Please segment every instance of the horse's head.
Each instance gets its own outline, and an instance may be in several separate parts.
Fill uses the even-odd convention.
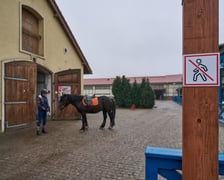
[[[66,106],[70,104],[69,99],[69,95],[65,94],[63,95],[62,95],[60,100],[59,105],[60,110],[63,110]]]

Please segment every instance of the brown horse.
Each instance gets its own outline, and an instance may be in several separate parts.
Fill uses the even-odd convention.
[[[103,111],[103,121],[100,127],[100,129],[103,129],[104,128],[106,123],[107,115],[108,114],[110,118],[110,124],[109,129],[111,129],[115,124],[115,115],[116,109],[115,102],[110,98],[106,96],[102,96],[98,97],[98,105],[85,105],[83,104],[83,100],[84,96],[82,96],[74,94],[65,94],[61,97],[60,102],[60,110],[63,110],[67,105],[71,104],[74,106],[75,106],[79,113],[81,113],[82,117],[82,126],[80,130],[85,130],[85,128],[88,128],[88,124],[87,120],[86,113],[96,113],[100,111]]]

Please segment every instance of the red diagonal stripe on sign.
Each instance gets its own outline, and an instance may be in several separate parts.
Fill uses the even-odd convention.
[[[189,59],[190,64],[191,63],[205,75],[211,80],[214,81],[214,79],[210,76],[203,70],[192,61]]]

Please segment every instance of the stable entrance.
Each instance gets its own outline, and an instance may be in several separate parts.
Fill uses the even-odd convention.
[[[51,81],[52,73],[45,68],[34,63],[30,61],[11,61],[13,62],[8,62],[4,64],[4,71],[5,69],[4,76],[4,98],[3,103],[4,101],[3,114],[2,118],[4,121],[4,127],[6,131],[12,128],[17,128],[26,126],[31,124],[31,122],[35,122],[36,120],[37,109],[36,100],[37,95],[39,95],[42,88],[45,88],[51,91]],[[48,97],[50,108],[51,106],[51,96],[49,93]]]
[[[164,96],[165,88],[160,88],[162,89],[153,89],[154,91],[156,100],[164,100]]]
[[[54,78],[55,82],[55,93],[55,100],[57,101],[55,104],[55,113],[53,118],[55,119],[59,119],[63,120],[68,119],[80,119],[81,116],[80,115],[77,111],[75,107],[71,105],[69,105],[64,109],[62,111],[59,109],[59,105],[58,101],[59,101],[62,94],[80,94],[81,92],[81,73],[79,69],[70,69],[68,70],[67,70],[56,73]]]
[[[45,68],[39,65],[37,65],[37,96],[41,94],[41,90],[43,89],[47,89],[49,92],[47,95],[48,100],[51,111],[48,114],[49,118],[51,116],[52,112],[52,91],[51,93],[52,87],[51,88],[52,80],[52,72],[51,72]],[[38,111],[36,111],[36,114],[38,114]]]
[[[6,131],[10,129],[22,127],[35,123],[37,116],[37,110],[36,99],[40,92],[42,88],[47,88],[50,92],[47,96],[49,103],[51,111],[48,117],[55,119],[79,119],[80,115],[74,107],[70,105],[62,111],[59,110],[59,105],[58,101],[60,100],[61,92],[65,93],[80,94],[81,92],[81,73],[79,69],[68,70],[55,73],[54,82],[52,82],[53,73],[44,67],[31,61],[8,61],[3,63],[4,71],[4,79],[2,83],[3,91],[2,95],[3,99],[2,114],[2,132]],[[54,87],[52,87],[52,83],[54,83]]]

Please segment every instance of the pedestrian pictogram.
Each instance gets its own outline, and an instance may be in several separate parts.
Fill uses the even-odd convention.
[[[184,59],[183,57],[184,62],[183,85],[186,86],[219,86],[219,53],[211,53],[209,54],[200,54],[188,55],[184,55]]]
[[[193,81],[197,81],[198,76],[199,76],[201,77],[203,81],[207,81],[207,77],[211,79],[213,81],[215,80],[212,78],[206,73],[208,70],[206,65],[202,64],[202,60],[200,59],[196,59],[197,66],[196,64],[195,66],[195,63],[190,60],[189,60],[196,68],[192,71],[194,72]]]

